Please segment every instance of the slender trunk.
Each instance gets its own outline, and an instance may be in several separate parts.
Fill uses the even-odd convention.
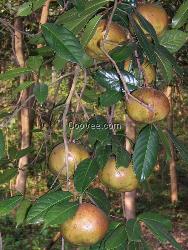
[[[170,141],[171,154],[171,158],[169,162],[170,175],[171,189],[171,200],[172,204],[177,203],[178,199],[178,194],[177,179],[176,168],[175,153],[174,144]],[[170,113],[168,117],[168,129],[171,131],[173,131],[173,97],[172,99],[173,90],[171,86],[169,86],[166,91],[166,94],[168,98],[170,103],[171,109]]]
[[[49,13],[49,9],[50,3],[52,0],[47,0],[44,5],[42,9],[41,17],[40,21],[40,25],[45,24],[47,22]]]
[[[15,20],[14,24],[15,28],[15,52],[17,59],[18,62],[21,68],[25,66],[25,62],[23,46],[23,39],[22,34],[17,30],[23,30],[23,25],[22,20],[20,17],[16,17]],[[28,106],[26,106],[21,109],[20,114],[21,135],[21,149],[24,149],[30,146],[30,136],[29,115],[29,110]],[[26,172],[27,166],[29,161],[28,159],[28,155],[26,155],[21,158],[20,158],[18,166],[19,167],[18,174],[16,181],[16,185],[15,187],[17,191],[22,193],[23,194],[25,193],[26,185],[26,177],[27,179]],[[22,105],[28,97],[28,90],[25,90],[21,92],[20,97],[20,105]],[[20,83],[23,83],[25,79],[24,76],[20,76]]]
[[[3,249],[2,237],[1,232],[0,233],[0,250],[4,250]]]
[[[124,196],[123,199],[124,205],[123,203],[124,211],[124,215],[127,220],[129,220],[135,218],[135,206],[136,194],[136,190],[134,190],[130,192],[125,192],[123,196]],[[126,118],[126,127],[125,131],[127,138],[128,138],[132,141],[134,142],[135,140],[136,135],[135,124],[127,115]],[[132,146],[129,140],[127,139],[126,139],[125,143],[125,147],[128,152],[132,153]]]

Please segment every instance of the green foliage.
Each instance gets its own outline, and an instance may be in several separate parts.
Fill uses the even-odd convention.
[[[34,86],[33,93],[35,96],[37,100],[40,104],[43,104],[47,98],[48,96],[48,85],[40,83],[41,84],[37,84]]]
[[[153,125],[146,125],[141,131],[136,141],[136,142],[133,155],[133,164],[135,172],[138,178],[141,182],[146,180],[150,175],[157,161],[157,157],[159,148],[159,140],[158,133],[156,129]]]
[[[8,214],[22,201],[23,197],[24,196],[18,195],[17,196],[11,197],[7,199],[0,202],[0,217],[3,216],[7,215]]]
[[[83,161],[77,166],[76,172],[75,170],[74,180],[74,184],[77,191],[81,193],[84,193],[91,183],[96,177],[99,170],[99,166],[96,160],[95,159],[89,160],[91,159],[87,159]]]
[[[17,173],[17,169],[13,168],[9,168],[5,170],[4,169],[3,173],[0,173],[0,185],[1,185],[10,181]]]
[[[21,76],[32,72],[32,69],[28,68],[16,68],[11,70],[4,72],[6,73],[0,74],[0,80],[7,80],[15,78],[19,76]]]
[[[72,194],[69,192],[58,191],[54,192],[55,191],[50,191],[50,192],[40,197],[29,210],[28,213],[26,221],[28,223],[38,223],[43,221],[46,215],[46,214],[54,205],[61,204],[65,203],[72,198]]]
[[[0,159],[3,158],[5,149],[5,141],[3,132],[0,128]]]
[[[100,101],[99,99],[100,105],[101,105],[105,107],[111,106],[122,100],[123,96],[124,96],[123,93],[112,90],[107,90],[106,92],[102,93],[101,97],[100,95]]]
[[[38,72],[43,62],[43,57],[41,56],[30,56],[27,61],[27,63],[28,67],[32,69],[34,71]]]
[[[23,199],[19,205],[19,206],[16,213],[16,220],[17,226],[19,226],[24,223],[25,220],[29,209],[31,206],[32,205],[30,200],[26,199]]]
[[[129,242],[135,241],[133,242],[141,241],[141,237],[142,239],[141,234],[142,236],[140,224],[138,223],[137,219],[131,219],[127,221],[126,225],[126,229],[128,237]]]
[[[180,30],[167,30],[164,34],[160,39],[160,44],[166,48],[172,53],[174,53],[181,49],[182,46],[186,43],[188,36],[188,34]]]
[[[87,194],[91,200],[91,201],[96,203],[98,207],[99,207],[108,215],[110,211],[110,202],[105,193],[105,192],[98,188],[94,188],[96,189],[89,189],[87,190]]]
[[[185,0],[183,4],[181,5],[176,14],[173,18],[172,21],[172,28],[173,28],[177,29],[182,27],[186,22],[188,18],[188,0]]]

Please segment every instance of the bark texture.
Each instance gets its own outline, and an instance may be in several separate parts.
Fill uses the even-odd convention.
[[[16,17],[15,20],[14,24],[15,30],[15,52],[18,63],[20,67],[24,67],[25,66],[25,62],[23,44],[23,38],[21,32],[18,32],[23,30],[23,25],[22,20],[20,17]],[[20,114],[21,138],[21,144],[20,148],[23,149],[28,148],[30,145],[30,126],[29,113],[29,109],[26,105],[21,109]],[[15,187],[17,191],[23,194],[25,193],[26,187],[26,182],[27,176],[26,172],[28,163],[29,162],[28,155],[26,155],[21,158],[20,158],[18,166],[18,173],[16,181],[16,185]],[[28,97],[28,90],[25,90],[21,92],[20,97],[20,105],[24,104]],[[20,78],[20,83],[23,83],[26,77],[22,76]]]

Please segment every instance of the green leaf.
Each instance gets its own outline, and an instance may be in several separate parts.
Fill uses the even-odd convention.
[[[19,7],[17,14],[17,16],[27,16],[31,14],[32,12],[32,3],[33,2],[29,1],[24,3]]]
[[[131,219],[127,221],[126,226],[127,236],[128,234],[128,240],[131,241],[141,241],[142,236],[141,229],[140,225],[136,219]]]
[[[166,58],[159,50],[157,53],[156,51],[157,59],[158,63],[160,68],[162,72],[162,76],[163,76],[165,81],[168,83],[170,83],[173,77],[173,68],[171,62],[168,60]]]
[[[18,151],[16,150],[15,154],[11,155],[11,158],[19,160],[17,159],[19,159],[26,155],[31,154],[29,153],[33,152],[33,147],[29,147]]]
[[[32,69],[34,71],[38,72],[43,62],[43,57],[41,56],[30,56],[27,61],[27,63],[28,67]]]
[[[88,1],[86,6],[84,10],[79,12],[74,8],[68,11],[58,18],[56,22],[58,24],[63,24],[65,28],[66,28],[76,34],[82,30],[89,21],[95,14],[99,10],[104,7],[107,3],[111,2],[111,0],[90,0],[92,1]]]
[[[68,61],[75,62],[81,65],[82,66],[84,65],[83,58],[85,52],[82,47],[79,41],[74,35],[72,35],[74,34],[64,27],[51,23],[47,23],[49,24],[42,25],[42,30],[45,38],[48,44],[57,54],[58,55]]]
[[[28,213],[27,220],[28,223],[38,223],[43,221],[44,219],[44,217],[50,208],[51,208],[55,205],[60,204],[64,204],[62,203],[66,202],[72,198],[72,194],[70,192],[56,191],[57,192],[52,191],[40,197],[34,204],[31,208]]]
[[[5,140],[4,135],[2,130],[0,128],[0,159],[2,159],[4,155],[5,151]]]
[[[15,69],[14,69],[7,71],[4,73],[0,74],[0,80],[8,80],[13,79],[19,76],[21,76],[25,74],[27,74],[33,71],[29,68],[17,68]]]
[[[159,42],[156,32],[154,28],[144,17],[145,16],[143,16],[138,12],[136,12],[136,16],[137,16],[139,22],[144,30],[148,32],[153,39],[156,44],[160,43]]]
[[[26,218],[28,211],[31,206],[31,201],[27,200],[28,199],[23,199],[20,204],[17,210],[16,215],[16,220],[17,226],[22,225],[20,224],[24,224],[23,223]]]
[[[134,19],[132,19],[133,28],[136,36],[138,39],[139,43],[142,48],[144,53],[147,57],[148,59],[151,63],[152,64],[156,64],[156,57],[154,52],[153,54],[153,48],[152,44],[148,41],[147,37],[144,33],[143,31]]]
[[[169,140],[165,132],[163,132],[163,130],[161,128],[157,127],[155,128],[157,129],[160,140],[165,149],[166,156],[166,160],[169,161],[171,158],[171,151],[170,147]]]
[[[123,91],[123,87],[119,78],[119,76],[115,70],[111,69],[106,69],[108,70],[98,70],[93,77],[96,82],[103,87],[109,90],[114,90],[118,92],[119,92]],[[121,73],[125,80],[130,91],[137,89],[138,83],[138,82],[132,74],[128,73],[125,71],[121,71]]]
[[[112,90],[107,90],[107,91],[101,94],[100,97],[100,104],[105,107],[112,106],[114,104],[115,104],[121,100],[122,100],[123,96],[124,96],[123,93]]]
[[[1,185],[8,182],[14,177],[15,177],[17,173],[17,169],[13,168],[9,168],[11,169],[7,169],[2,172],[4,173],[0,173],[0,185]]]
[[[182,3],[178,10],[174,17],[173,16],[172,23],[172,28],[176,28],[177,29],[182,27],[186,22],[188,18],[188,0],[185,0],[183,4]]]
[[[143,214],[138,216],[138,220],[143,221],[145,224],[160,241],[160,242],[165,243],[167,242],[165,241],[169,241],[174,248],[178,250],[182,250],[182,248],[181,247],[171,235],[168,231],[172,228],[171,225],[170,221],[161,216],[157,214],[149,213],[145,213]]]
[[[56,55],[53,61],[53,66],[54,66],[56,71],[61,71],[65,66],[67,62],[65,59],[57,55]]]
[[[93,180],[95,179],[99,170],[99,165],[98,165],[96,160],[95,159],[91,160],[89,159],[85,159],[87,160],[82,161],[78,166],[75,172],[74,179],[74,184],[77,191],[83,194]]]
[[[110,234],[109,235],[105,241],[105,249],[109,250],[113,250],[126,244],[127,240],[127,234],[126,230],[125,225],[121,225],[119,226]]]
[[[108,160],[108,159],[111,154],[111,146],[103,145],[102,142],[100,143],[98,143],[96,147],[95,154],[95,159],[96,159],[98,164],[101,170],[102,167],[103,168]]]
[[[141,182],[145,181],[150,175],[157,161],[157,159],[159,148],[159,140],[158,133],[156,129],[153,125],[146,125],[141,131],[136,142],[133,155],[133,164],[136,175]]]
[[[114,49],[110,51],[110,56],[117,62],[122,62],[126,60],[130,57],[131,57],[133,53],[135,48],[135,44],[129,43],[131,44],[127,44],[119,47],[119,46]]]
[[[89,21],[89,22],[86,27],[81,39],[81,44],[85,47],[91,39],[95,33],[96,30],[99,22],[101,18],[102,17],[98,15],[94,17]]]
[[[86,87],[83,94],[82,98],[85,102],[90,103],[97,103],[98,101],[99,96],[96,92],[95,89]]]
[[[160,36],[160,44],[166,48],[172,53],[174,53],[181,49],[182,46],[186,43],[188,36],[188,34],[180,30],[167,30],[161,38]]]
[[[19,85],[14,91],[15,95],[24,90],[28,88],[33,85],[33,81],[26,81],[20,84]]]
[[[48,85],[41,83],[40,84],[36,84],[33,90],[33,94],[34,94],[37,100],[40,104],[43,104],[47,98],[48,96]]]
[[[136,241],[129,242],[127,250],[151,250],[151,248],[149,248],[146,242],[142,239],[141,242],[134,242]]]
[[[96,140],[102,141],[108,137],[110,136],[111,132],[109,128],[109,124],[108,124],[106,119],[102,116],[93,116],[88,122],[88,132],[89,136],[93,137]]]
[[[100,208],[107,214],[109,214],[110,210],[110,202],[105,193],[105,192],[98,188],[94,188],[96,189],[89,189],[87,192],[87,194],[91,200],[95,202],[99,208]]]
[[[40,8],[45,4],[46,0],[32,0],[33,6],[33,11],[35,11]]]
[[[54,205],[53,207],[49,209],[44,218],[45,224],[45,226],[52,225],[58,225],[62,224],[68,219],[74,216],[78,208],[79,204],[76,202],[66,202],[68,203]]]
[[[23,198],[23,196],[19,195],[17,196],[15,196],[7,199],[0,202],[0,216],[4,216],[8,214],[20,203]]]
[[[186,162],[188,162],[188,151],[186,147],[184,146],[182,142],[177,139],[171,131],[167,130],[168,133],[171,140],[174,144],[183,160]]]
[[[112,141],[112,151],[116,156],[116,158],[117,168],[121,166],[128,167],[130,163],[131,159],[131,158],[130,154],[126,151],[122,145],[116,143],[115,144],[113,140]]]

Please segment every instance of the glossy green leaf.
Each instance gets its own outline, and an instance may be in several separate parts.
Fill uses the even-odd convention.
[[[38,72],[43,62],[43,57],[41,56],[30,56],[27,61],[27,63],[28,67],[32,69],[32,70],[37,72],[37,70]]]
[[[96,147],[95,154],[95,158],[97,161],[100,168],[100,169],[103,168],[108,160],[109,157],[111,153],[111,146],[103,145],[101,141]]]
[[[24,196],[19,195],[17,196],[11,197],[7,199],[2,201],[1,199],[0,204],[0,216],[4,216],[8,214],[22,201],[23,197]]]
[[[30,223],[38,223],[43,221],[45,216],[49,209],[58,204],[62,204],[68,201],[72,198],[72,194],[70,192],[56,191],[57,192],[52,191],[40,197],[33,205],[29,211],[27,217],[27,222]]]
[[[116,158],[116,166],[118,167],[122,166],[127,167],[129,166],[131,160],[131,156],[130,155],[122,145],[118,145],[116,142],[115,144],[112,140],[112,152],[115,154]]]
[[[28,68],[17,68],[10,70],[5,72],[5,73],[0,74],[0,80],[8,80],[13,79],[19,76],[21,76],[25,74],[31,73],[32,71],[32,69]]]
[[[161,216],[157,214],[149,213],[145,213],[139,216],[138,215],[138,220],[139,220],[145,223],[146,226],[151,230],[155,237],[163,243],[165,243],[168,241],[174,248],[178,250],[182,250],[181,246],[180,246],[168,231],[171,229],[171,225],[170,221]]]
[[[126,229],[128,237],[128,239],[130,242],[133,241],[141,241],[142,236],[141,229],[139,222],[135,219],[131,219],[127,221],[126,225]]]
[[[188,34],[180,30],[167,30],[164,34],[160,39],[160,44],[166,48],[172,53],[174,53],[181,49],[181,48],[186,42],[188,38]]]
[[[156,32],[154,28],[151,24],[151,23],[146,20],[139,12],[137,12],[135,13],[138,19],[139,23],[146,32],[147,30],[147,34],[148,32],[149,34],[153,39],[155,43],[159,43],[158,38]]]
[[[111,132],[109,128],[109,125],[106,119],[102,116],[93,116],[88,122],[88,132],[89,136],[93,137],[96,140],[102,141],[108,137],[110,136]]]
[[[128,44],[116,47],[116,48],[110,51],[110,56],[117,62],[122,62],[126,60],[130,57],[131,57],[134,51],[135,47],[135,45],[131,43],[129,44]]]
[[[83,161],[77,166],[76,172],[75,170],[74,180],[74,184],[77,191],[81,193],[84,193],[91,183],[96,177],[98,173],[99,169],[99,166],[96,160],[95,159],[91,160],[89,159],[87,159]]]
[[[2,130],[0,128],[0,159],[3,158],[3,157],[5,153],[5,140],[4,135]]]
[[[96,30],[99,22],[101,18],[102,17],[98,15],[94,17],[93,17],[86,26],[86,27],[81,39],[81,44],[85,47],[91,39],[95,33]]]
[[[1,172],[0,175],[0,185],[1,185],[8,182],[14,177],[15,177],[17,173],[17,169],[13,168],[7,168],[9,169],[5,169],[2,174]]]
[[[85,53],[79,41],[74,35],[72,35],[74,34],[64,27],[51,23],[49,23],[42,26],[42,30],[46,40],[48,44],[57,54],[58,55],[66,60],[70,61],[75,62],[83,66],[83,57]]]
[[[123,96],[124,96],[123,93],[112,90],[107,90],[107,91],[103,93],[100,96],[100,100],[99,98],[100,105],[104,106],[105,107],[111,106],[115,104],[121,100],[122,100]]]
[[[74,216],[78,208],[79,204],[76,202],[66,202],[66,203],[54,205],[53,207],[49,209],[44,218],[45,224],[45,226],[52,225],[58,225],[62,224],[68,219]]]
[[[171,62],[168,60],[166,58],[159,50],[156,54],[157,55],[157,59],[159,66],[160,70],[161,68],[162,76],[163,76],[165,81],[168,83],[170,83],[172,81],[173,75],[173,68]]]
[[[180,28],[187,22],[188,18],[188,0],[185,0],[181,5],[175,15],[172,20],[172,28],[176,28],[176,29]]]
[[[119,92],[123,91],[123,87],[119,78],[119,76],[115,70],[111,69],[106,69],[108,70],[98,70],[93,77],[96,82],[103,87],[110,90],[114,90]],[[134,77],[133,75],[128,73],[125,71],[121,71],[121,73],[125,80],[130,91],[137,89],[138,83],[138,82]]]
[[[47,98],[48,96],[48,85],[41,83],[39,84],[37,84],[34,86],[33,93],[35,96],[37,100],[40,104],[43,104]]]
[[[114,230],[113,230],[111,234],[109,234],[109,235],[105,241],[105,249],[109,250],[113,250],[117,248],[122,246],[122,245],[126,246],[125,245],[127,241],[127,234],[126,230],[125,225],[121,225],[118,227]]]
[[[87,191],[87,195],[88,195],[92,202],[94,201],[98,207],[102,209],[106,214],[109,214],[110,208],[110,202],[105,193],[105,192],[98,188],[94,188],[96,189],[90,189]]]
[[[83,11],[77,11],[76,8],[74,8],[68,11],[58,18],[56,22],[58,24],[63,24],[65,28],[66,28],[76,34],[82,30],[93,16],[94,16],[96,12],[105,6],[105,5],[111,1],[112,0],[91,0],[90,2],[89,0]]]
[[[188,162],[188,150],[183,143],[176,138],[172,132],[168,130],[168,133],[171,140],[177,149],[180,155],[185,162]]]
[[[166,160],[169,161],[171,158],[171,152],[170,145],[168,137],[164,131],[163,133],[163,130],[161,128],[157,127],[155,128],[157,129],[160,140],[160,141],[165,149],[166,156]]]
[[[61,71],[65,66],[67,62],[65,59],[57,55],[56,55],[53,61],[53,66],[54,66],[56,71]]]
[[[158,133],[156,129],[153,125],[146,125],[141,131],[136,141],[136,142],[133,155],[133,164],[136,175],[141,182],[145,181],[150,175],[157,161],[157,159],[159,148],[159,138]]]
[[[156,64],[156,57],[154,52],[153,54],[153,48],[152,44],[148,41],[147,37],[144,33],[143,31],[134,19],[132,19],[133,28],[136,36],[138,40],[140,45],[142,48],[144,53],[147,57],[148,59],[151,63],[152,64]]]
[[[29,2],[26,2],[19,6],[18,13],[17,11],[17,16],[27,16],[31,14],[32,13],[32,9],[33,5],[31,1],[27,1]]]
[[[26,218],[28,211],[31,206],[31,201],[30,201],[27,199],[23,199],[20,204],[16,212],[16,220],[17,226],[18,226],[24,223],[24,221]]]

